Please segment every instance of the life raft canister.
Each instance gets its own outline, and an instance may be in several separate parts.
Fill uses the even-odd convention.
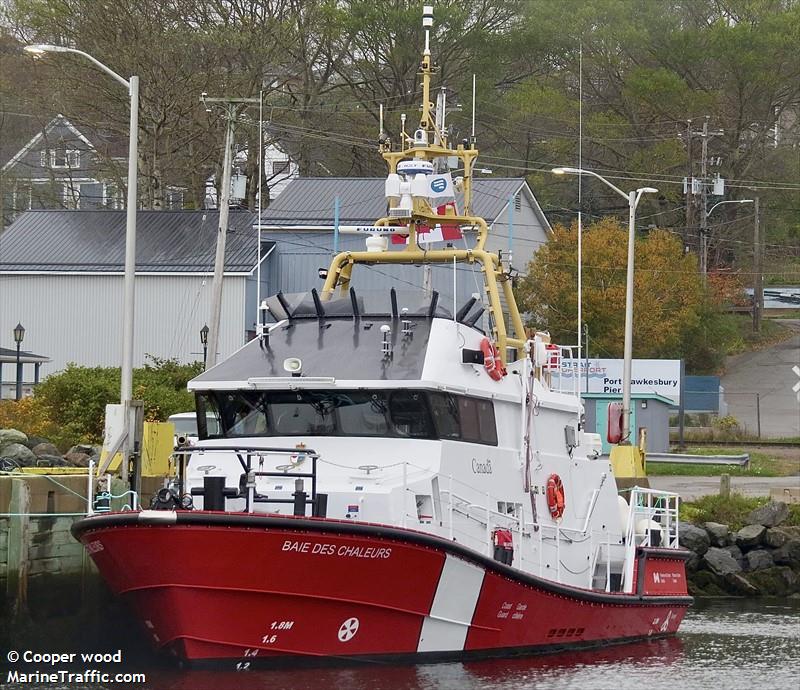
[[[486,337],[481,340],[480,349],[484,357],[484,366],[488,374],[493,380],[498,381],[508,374],[504,366],[497,348],[495,344]]]
[[[552,517],[557,520],[563,516],[565,505],[565,497],[563,484],[560,478],[557,474],[551,474],[547,481],[546,495],[549,510]]]

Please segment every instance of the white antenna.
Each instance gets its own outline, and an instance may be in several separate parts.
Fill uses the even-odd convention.
[[[455,323],[457,320],[457,269],[456,258],[457,257],[453,256],[453,319]]]
[[[424,55],[430,55],[430,28],[433,24],[433,5],[423,5],[423,26],[425,30],[425,40]]]
[[[577,245],[577,360],[574,372],[576,386],[575,391],[580,400],[580,365],[582,357],[582,173],[578,174],[578,220]],[[582,41],[579,46],[579,127],[578,150],[578,169],[582,171],[582,45]],[[580,411],[579,413],[579,425],[580,423]]]
[[[471,134],[473,141],[475,137],[475,120],[476,98],[476,76],[473,72],[472,87],[473,85],[472,104],[472,130]]]
[[[384,125],[383,106],[382,102],[379,106],[379,137],[382,137],[384,132]]]
[[[257,193],[258,197],[257,206],[257,269],[256,273],[257,283],[257,299],[256,304],[261,306],[261,265],[262,261],[261,250],[261,223],[262,201],[262,184],[263,174],[264,144],[262,126],[263,128],[263,89],[261,89],[259,99],[259,151],[258,178]],[[257,307],[257,334],[261,337],[264,324],[262,322],[262,310]]]
[[[434,143],[437,145],[443,145],[445,128],[446,106],[446,91],[444,87],[442,87],[437,95],[437,101],[435,121]]]

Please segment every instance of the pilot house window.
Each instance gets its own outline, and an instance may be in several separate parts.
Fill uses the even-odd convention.
[[[416,390],[392,389],[388,390],[323,390],[267,392],[243,391],[198,393],[197,400],[200,438],[219,437],[292,436],[357,436],[425,439],[447,439],[497,445],[497,438],[493,405],[490,400]],[[202,423],[208,419],[217,420],[222,434],[215,434]]]

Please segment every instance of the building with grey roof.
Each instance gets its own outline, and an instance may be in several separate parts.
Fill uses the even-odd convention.
[[[335,247],[340,251],[365,249],[364,235],[341,235],[334,240],[334,204],[339,197],[339,225],[367,225],[386,214],[385,178],[299,178],[292,181],[283,192],[261,215],[262,239],[276,242],[275,255],[271,257],[267,280],[270,294],[280,288],[287,292],[300,292],[314,286],[319,267],[327,267]],[[488,250],[501,252],[505,258],[512,252],[514,268],[523,273],[536,250],[547,241],[551,231],[548,221],[524,178],[478,178],[474,180],[473,212],[486,220],[489,226]],[[354,283],[373,290],[391,278],[399,289],[422,285],[421,268],[410,266],[386,266],[379,269],[359,267],[354,274]],[[482,289],[482,278],[473,274],[473,267],[459,265],[457,287],[459,299]],[[444,296],[452,300],[452,272],[438,265],[433,272],[433,285]],[[467,236],[466,240],[453,242],[457,246],[472,245],[474,237]],[[461,209],[462,199],[457,197],[456,201]]]
[[[13,326],[20,321],[26,325],[26,348],[47,353],[53,362],[46,365],[43,376],[62,369],[71,361],[83,365],[117,366],[121,358],[121,322],[126,214],[122,211],[27,211],[0,236],[0,347],[9,345]],[[258,295],[301,293],[322,285],[318,269],[327,268],[335,251],[364,249],[365,236],[334,234],[334,201],[339,196],[340,225],[370,224],[385,213],[384,178],[297,178],[258,218],[252,213],[231,211],[227,238],[220,349],[220,359],[239,349],[256,330]],[[147,355],[186,362],[203,359],[199,331],[209,321],[213,267],[218,226],[218,211],[139,211],[137,218],[136,303],[134,357],[136,366],[143,366]],[[486,219],[490,229],[489,249],[513,254],[513,265],[520,271],[551,232],[549,225],[524,178],[476,179],[473,211]],[[444,305],[463,304],[473,293],[484,294],[481,271],[471,264],[452,267],[438,265],[431,268],[429,279]],[[425,279],[423,266],[358,266],[352,284],[358,291],[419,290]],[[452,243],[471,246],[475,238],[468,236]],[[260,234],[261,264],[258,268]]]
[[[26,325],[25,348],[47,353],[51,361],[43,367],[43,376],[65,368],[68,362],[89,366],[116,366],[120,364],[125,238],[125,211],[25,211],[0,237],[0,347],[13,347],[12,332],[18,321]],[[146,355],[189,361],[203,360],[199,331],[209,319],[218,216],[216,211],[139,211],[137,218],[137,266],[134,358],[136,367],[144,365]],[[258,249],[253,213],[231,211],[226,247],[220,351],[224,357],[241,347],[255,323],[255,280]],[[272,244],[263,241],[264,254],[268,254]]]

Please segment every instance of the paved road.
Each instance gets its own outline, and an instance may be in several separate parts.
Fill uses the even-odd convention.
[[[674,476],[656,476],[649,478],[650,486],[655,489],[679,493],[683,500],[693,500],[705,495],[719,493],[720,477]],[[771,488],[800,488],[800,476],[790,476],[788,477],[771,477],[767,478],[755,477],[731,477],[731,491],[748,496],[769,496]]]
[[[794,384],[800,380],[792,370],[793,366],[800,365],[800,319],[785,319],[780,321],[796,331],[791,338],[761,351],[744,353],[727,359],[726,374],[721,380],[730,415],[734,416],[749,432],[755,434],[757,430],[756,392],[760,395],[761,436],[767,438],[800,436],[800,401],[792,389]]]

